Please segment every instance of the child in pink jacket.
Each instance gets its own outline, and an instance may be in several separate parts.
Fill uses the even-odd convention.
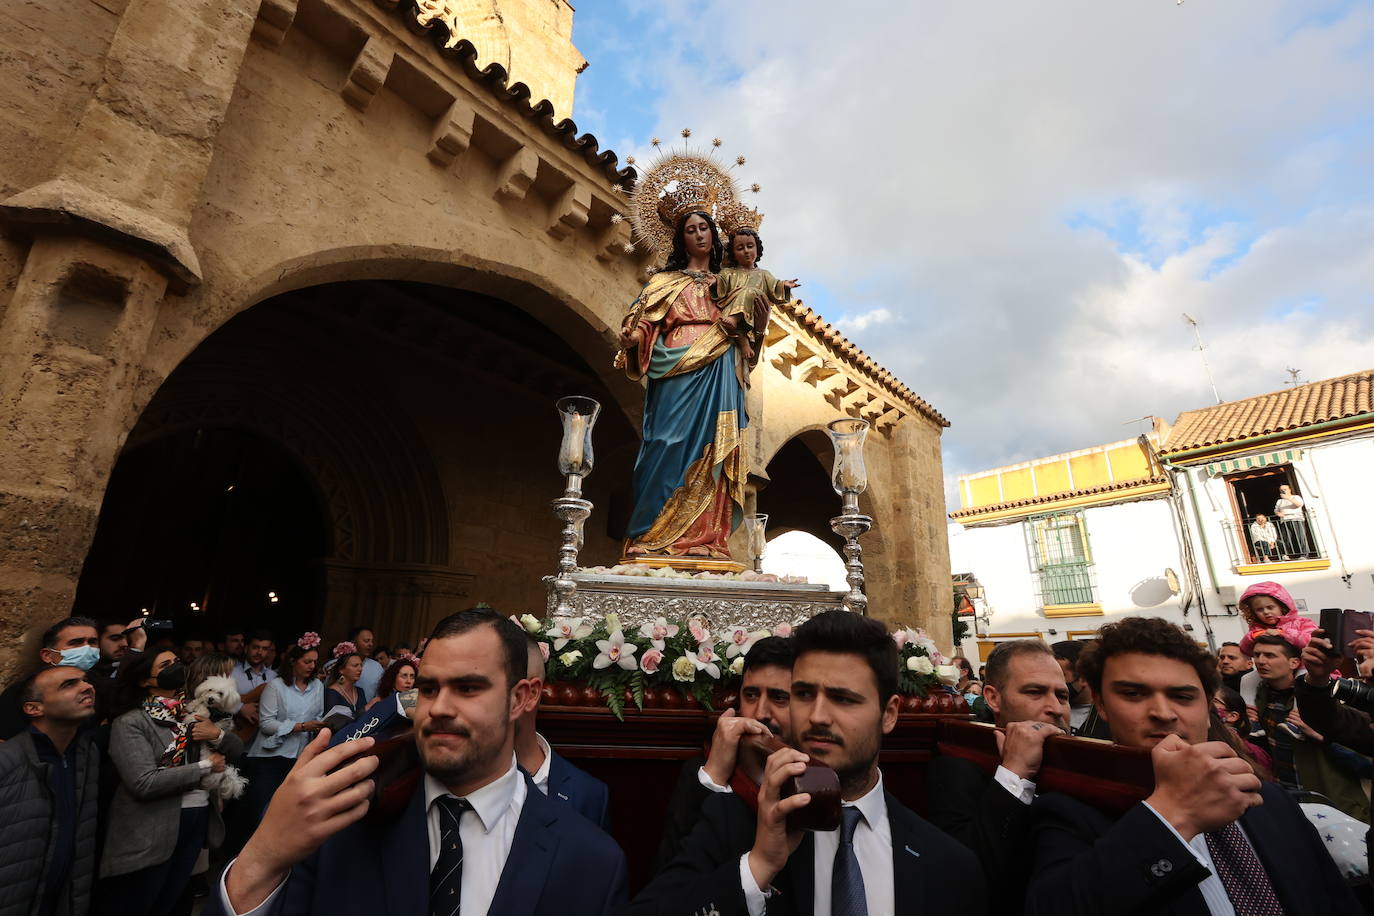
[[[1251,586],[1242,595],[1238,603],[1239,609],[1250,630],[1239,642],[1240,650],[1247,656],[1252,655],[1254,642],[1257,637],[1266,634],[1281,636],[1300,651],[1307,646],[1317,625],[1314,621],[1298,615],[1295,603],[1287,590],[1276,582],[1264,581]]]

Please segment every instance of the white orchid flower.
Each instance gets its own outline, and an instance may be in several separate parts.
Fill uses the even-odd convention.
[[[632,643],[627,643],[622,631],[616,630],[605,640],[598,640],[596,644],[600,653],[593,660],[593,669],[603,669],[615,664],[627,670],[637,670],[638,665],[634,655],[638,647]]]

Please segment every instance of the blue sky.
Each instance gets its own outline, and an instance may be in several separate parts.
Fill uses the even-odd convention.
[[[688,126],[750,156],[748,178],[763,184],[764,232],[773,271],[802,278],[804,299],[952,419],[944,440],[947,476],[1122,438],[1125,421],[1147,414],[1173,417],[1211,398],[1183,311],[1199,318],[1222,397],[1239,398],[1279,388],[1293,365],[1310,381],[1374,366],[1374,3],[1313,0],[1131,0],[1046,0],[1033,4],[773,2],[583,0],[576,13],[574,40],[591,65],[579,79],[575,119],[618,153],[643,153],[648,137]]]

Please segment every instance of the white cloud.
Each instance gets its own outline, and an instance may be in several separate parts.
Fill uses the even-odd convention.
[[[841,316],[833,321],[834,326],[847,334],[855,334],[863,332],[872,326],[889,322],[893,319],[893,312],[884,306],[851,316],[846,314]]]
[[[1290,364],[1310,380],[1374,366],[1374,7],[1311,0],[1192,3],[1079,0],[1006,4],[849,2],[734,3],[666,2],[661,35],[644,36],[642,66],[656,67],[664,83],[658,131],[667,138],[689,125],[750,157],[745,177],[761,183],[770,269],[828,291],[827,316],[953,421],[945,439],[946,471],[957,473],[1103,442],[1136,432],[1121,424],[1149,412],[1172,416],[1212,400],[1182,311],[1201,319],[1220,393],[1232,399],[1279,388]]]

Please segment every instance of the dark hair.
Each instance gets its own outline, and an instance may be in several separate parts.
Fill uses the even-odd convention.
[[[260,629],[252,632],[248,639],[249,642],[265,641],[272,643],[275,647],[275,639],[271,631],[264,629]]]
[[[418,667],[415,662],[408,658],[399,658],[389,666],[380,679],[377,688],[376,699],[383,699],[395,693],[395,681],[402,667],[410,666],[418,676]]]
[[[1233,646],[1239,649],[1240,647],[1238,642],[1230,641],[1221,643],[1221,648],[1229,646]]]
[[[1240,734],[1245,735],[1248,731],[1249,726],[1247,705],[1239,692],[1229,687],[1222,686],[1214,695],[1221,703],[1229,713],[1233,713],[1239,715],[1238,724],[1234,726]]]
[[[130,710],[138,708],[148,696],[148,688],[141,683],[153,676],[152,669],[158,657],[162,654],[172,650],[150,650],[129,657],[120,663],[117,676],[114,705],[111,711],[112,718]]]
[[[974,678],[975,672],[971,663],[965,656],[957,655],[950,659],[951,663],[963,673],[967,675],[970,679]]]
[[[96,629],[98,635],[100,631],[94,619],[82,616],[72,616],[54,624],[44,631],[41,638],[42,648],[56,649],[60,632],[72,627],[88,627]]]
[[[984,684],[994,686],[999,692],[1005,689],[1011,663],[1014,658],[1027,654],[1041,654],[1053,659],[1054,655],[1050,647],[1038,639],[1019,639],[998,643],[990,654],[984,667]]]
[[[719,230],[713,218],[706,211],[694,210],[682,215],[677,222],[674,230],[672,251],[666,261],[663,271],[681,270],[686,268],[690,260],[685,247],[685,225],[689,218],[695,215],[704,218],[708,224],[712,237],[712,245],[709,257],[709,269],[713,274],[720,270],[724,253]]]
[[[438,622],[428,638],[428,642],[457,636],[484,625],[494,626],[506,656],[508,689],[527,677],[528,663],[528,652],[526,634],[522,628],[490,607],[475,607],[449,615]]]
[[[372,632],[375,638],[375,632],[371,626],[366,624],[355,625],[348,630],[345,637],[345,641],[356,643],[357,639],[361,632],[365,631]]]
[[[1080,640],[1061,640],[1050,645],[1054,658],[1067,661],[1075,668],[1086,644]]]
[[[357,657],[361,660],[365,659],[359,651],[353,651],[344,653],[335,657],[328,662],[327,675],[325,679],[326,685],[332,685],[342,681],[342,669],[345,662],[352,657]]]
[[[278,659],[277,672],[280,677],[286,680],[288,686],[294,686],[294,680],[293,669],[295,664],[306,654],[313,651],[319,654],[319,647],[315,646],[308,648],[304,648],[297,642],[292,642],[285,651],[281,653]]]
[[[898,652],[896,644],[880,621],[843,610],[834,610],[816,615],[797,628],[792,638],[795,660],[810,652],[852,653],[863,657],[874,674],[878,690],[880,707],[885,706],[890,698],[896,694],[898,682]]]
[[[240,625],[230,625],[223,630],[220,635],[220,641],[227,641],[228,637],[235,635],[241,635],[246,637],[246,628]]]
[[[740,227],[730,232],[725,249],[724,262],[725,266],[737,266],[733,253],[733,244],[736,237],[742,235],[752,236],[755,241],[756,249],[755,266],[762,261],[764,246],[758,231],[750,227]]]
[[[1279,647],[1288,658],[1297,658],[1300,654],[1299,650],[1290,642],[1281,636],[1265,634],[1255,638],[1253,645],[1267,645]]]
[[[1220,685],[1220,677],[1211,654],[1197,645],[1187,633],[1170,621],[1155,617],[1129,617],[1120,621],[1102,626],[1096,638],[1085,645],[1075,670],[1077,675],[1088,683],[1094,695],[1100,695],[1105,662],[1115,655],[1137,653],[1165,657],[1185,663],[1194,668],[1207,695],[1212,696]]]
[[[775,636],[769,636],[760,639],[753,644],[744,658],[744,673],[761,667],[774,666],[790,670],[794,666],[795,656],[793,646],[789,639]]]
[[[20,683],[18,699],[21,711],[24,704],[30,702],[42,702],[42,693],[38,688],[38,679],[43,670],[53,670],[51,669],[41,669],[27,677]]]

